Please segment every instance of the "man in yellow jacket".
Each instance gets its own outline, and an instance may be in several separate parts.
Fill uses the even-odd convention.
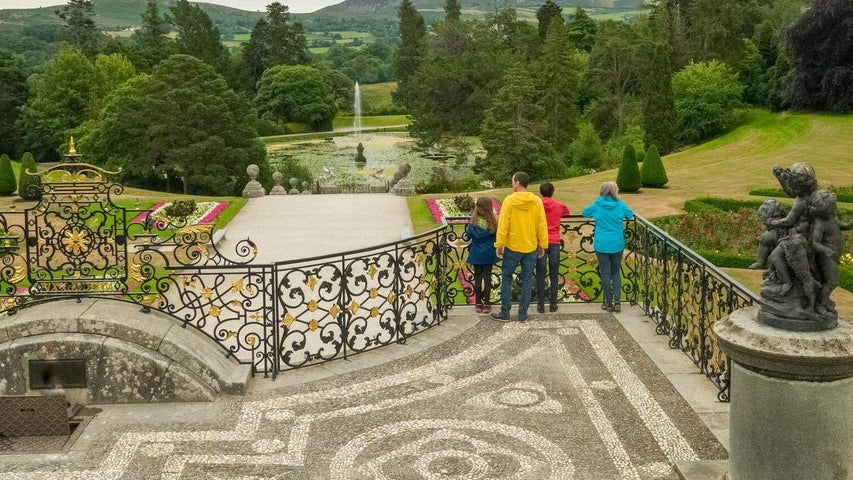
[[[528,318],[528,309],[531,299],[534,268],[538,257],[543,256],[548,246],[548,235],[545,213],[541,199],[527,190],[529,175],[523,172],[516,172],[512,178],[513,193],[506,198],[501,206],[495,245],[497,256],[502,259],[501,298],[501,311],[490,314],[493,319],[504,322],[510,321],[512,275],[520,264],[522,285],[519,301],[518,321],[525,322]]]

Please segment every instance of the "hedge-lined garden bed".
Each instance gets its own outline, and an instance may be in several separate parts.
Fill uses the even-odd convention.
[[[718,267],[731,268],[747,268],[755,261],[758,247],[757,239],[765,229],[756,212],[762,201],[743,201],[731,199],[706,197],[689,200],[684,204],[685,214],[653,218],[652,222]],[[853,293],[853,255],[848,254],[842,256],[839,272],[839,286]],[[853,210],[839,210],[839,216],[846,221],[853,219]],[[846,252],[853,252],[853,235],[848,234]]]

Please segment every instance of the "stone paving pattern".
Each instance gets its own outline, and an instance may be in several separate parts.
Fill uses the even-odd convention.
[[[299,385],[277,385],[269,379],[256,378],[252,381],[266,385],[242,397],[223,397],[211,403],[103,406],[104,413],[95,417],[68,453],[36,456],[0,455],[0,479],[250,479],[254,480],[291,479],[678,479],[674,463],[726,459],[726,451],[645,353],[612,315],[601,313],[562,313],[531,316],[531,322],[502,324],[480,317],[451,317],[447,322],[479,322],[449,340],[412,355],[368,368]]]

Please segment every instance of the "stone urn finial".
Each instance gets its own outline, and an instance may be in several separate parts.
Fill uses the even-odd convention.
[[[256,164],[251,164],[247,167],[246,172],[250,179],[242,193],[243,198],[256,198],[266,196],[266,191],[256,179],[259,174],[259,168]]]
[[[283,176],[279,171],[275,171],[273,175],[274,186],[272,188],[269,193],[271,195],[285,195],[286,191],[281,184]]]

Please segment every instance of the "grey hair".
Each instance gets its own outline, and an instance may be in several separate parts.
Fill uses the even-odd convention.
[[[615,199],[619,198],[618,192],[619,192],[618,186],[615,182],[609,181],[611,182],[605,182],[601,185],[600,190],[600,196],[609,196]]]

